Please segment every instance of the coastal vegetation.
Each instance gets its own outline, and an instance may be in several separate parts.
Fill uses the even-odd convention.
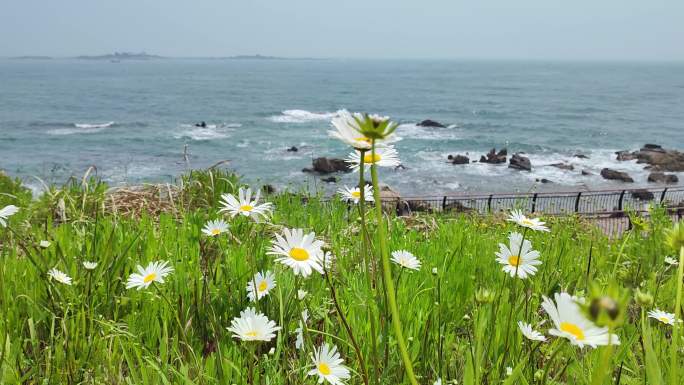
[[[348,162],[359,175],[358,187],[345,188],[332,200],[316,194],[288,193],[269,194],[243,184],[237,175],[221,169],[193,171],[181,176],[176,184],[115,190],[92,176],[48,188],[37,198],[17,180],[0,176],[0,383],[66,384],[394,384],[678,384],[684,376],[682,365],[681,303],[684,250],[684,225],[673,223],[663,207],[651,206],[647,217],[634,216],[632,229],[614,240],[578,216],[542,218],[517,210],[485,216],[424,213],[402,218],[383,208],[379,193],[382,168],[398,165],[396,124],[382,116],[345,113],[334,119],[333,136],[352,147]]]

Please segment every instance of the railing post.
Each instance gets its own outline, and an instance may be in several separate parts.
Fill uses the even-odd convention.
[[[660,204],[662,204],[664,200],[666,193],[668,190],[667,186],[666,189],[665,187],[661,194],[660,200]]]
[[[533,197],[532,202],[531,212],[534,213],[536,208],[536,202],[538,193],[534,193]]]
[[[442,211],[445,211],[446,206],[446,202],[447,198],[448,197],[444,196],[442,202]]]
[[[488,198],[487,204],[487,208],[488,212],[492,213],[490,212],[492,211],[491,209],[491,205],[493,197],[493,194],[490,194]]]
[[[618,206],[618,210],[621,211],[623,210],[623,199],[626,192],[626,190],[622,190],[622,191],[619,198]]]
[[[579,211],[579,205],[582,192],[580,190],[577,195],[576,201],[575,202],[574,209],[575,213],[578,213]]]

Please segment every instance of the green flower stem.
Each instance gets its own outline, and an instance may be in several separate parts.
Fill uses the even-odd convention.
[[[517,276],[519,267],[521,260],[521,256],[520,256],[524,242],[525,241],[528,228],[525,228],[523,231],[522,238],[517,252],[518,262],[515,269],[511,284],[511,290],[510,295],[511,301],[511,305],[506,323],[505,325],[506,329],[506,334],[504,346],[504,355],[502,361],[502,366],[505,365],[505,359],[508,354],[510,329],[511,329],[512,314],[516,304],[515,297],[515,293],[517,286]]]
[[[545,385],[547,381],[548,375],[550,369],[553,365],[552,364],[554,360],[560,351],[563,345],[561,341],[557,339],[554,343],[556,346],[551,355],[549,359],[545,364],[545,368],[543,374],[543,376],[541,382],[542,385]]]
[[[374,280],[371,276],[372,269],[370,265],[370,261],[368,255],[368,248],[369,242],[368,231],[365,214],[365,156],[366,150],[359,150],[360,155],[359,176],[359,190],[360,194],[358,207],[361,220],[361,250],[364,266],[364,271],[366,278],[368,289],[372,296],[375,297],[374,288]],[[373,367],[375,375],[373,377],[373,383],[377,384],[380,379],[377,344],[376,339],[376,314],[375,307],[372,303],[368,308],[368,315],[371,331],[371,343]]]
[[[377,219],[378,235],[378,241],[381,253],[383,280],[385,285],[387,298],[391,314],[394,331],[397,342],[407,375],[412,385],[418,385],[413,369],[412,363],[404,340],[399,312],[396,302],[396,297],[394,285],[391,274],[391,268],[387,243],[387,231],[383,217],[382,208],[382,203],[380,199],[378,177],[376,164],[371,164],[371,174]],[[375,141],[373,138],[372,147],[372,157],[375,158]]]
[[[609,326],[608,331],[608,345],[602,348],[602,351],[600,360],[600,364],[596,371],[594,372],[591,384],[594,385],[600,385],[604,383],[606,375],[612,373],[612,369],[610,363],[610,359],[613,353],[612,334],[613,330],[611,326]]]
[[[673,328],[673,332],[671,352],[670,379],[669,383],[673,385],[677,384],[678,375],[679,371],[678,358],[679,332],[681,326],[679,320],[681,320],[682,289],[682,281],[684,274],[684,246],[680,247],[678,271],[676,283],[677,286],[676,291],[676,299],[674,313],[675,318]]]

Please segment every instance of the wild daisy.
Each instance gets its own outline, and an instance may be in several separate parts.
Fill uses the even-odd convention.
[[[537,331],[532,328],[532,325],[525,323],[521,321],[518,321],[518,326],[523,336],[531,340],[535,341],[539,341],[543,342],[546,341],[546,337]]]
[[[293,269],[294,275],[300,275],[307,277],[315,270],[323,275],[322,258],[324,253],[321,249],[323,242],[315,239],[315,233],[311,232],[305,235],[302,229],[289,229],[285,228],[282,236],[276,233],[276,238],[267,254],[279,256],[275,260]]]
[[[371,139],[363,135],[360,131],[359,121],[363,123],[366,119],[383,119],[376,115],[367,116],[357,113],[353,114],[343,109],[331,122],[335,130],[328,131],[329,135],[336,138],[345,143],[359,150],[367,150],[371,149]],[[383,139],[376,139],[376,145],[385,143],[390,143],[399,140],[401,140],[392,134]]]
[[[224,220],[220,219],[218,220],[208,221],[205,225],[202,231],[205,235],[213,237],[213,236],[217,236],[228,231],[229,226]]]
[[[308,292],[304,290],[298,289],[297,293],[297,297],[299,300],[303,300],[306,296],[308,293]]]
[[[555,294],[555,302],[546,297],[543,297],[542,307],[550,317],[554,324],[555,328],[550,329],[549,333],[554,336],[566,338],[573,344],[582,348],[587,345],[595,348],[596,346],[609,344],[616,345],[620,344],[619,337],[615,334],[610,335],[607,327],[599,327],[585,317],[580,308],[575,298],[566,293],[562,292]]]
[[[39,246],[42,248],[47,248],[52,244],[49,241],[45,240],[41,240],[39,243]]]
[[[155,262],[151,262],[144,268],[140,265],[137,266],[138,273],[134,273],[129,276],[126,287],[127,289],[134,288],[140,290],[149,287],[153,282],[164,283],[164,278],[174,270],[173,267],[169,266],[167,261],[159,261]]]
[[[664,260],[665,263],[671,266],[676,266],[679,264],[677,260],[675,258],[669,257],[665,257]]]
[[[334,385],[343,385],[342,379],[343,380],[350,378],[350,372],[348,368],[342,365],[344,361],[340,356],[335,345],[330,346],[329,344],[325,343],[319,348],[314,349],[314,353],[311,355],[315,368],[309,371],[307,375],[317,375],[319,384],[323,382],[324,380]]]
[[[84,268],[88,270],[94,270],[98,265],[98,263],[97,262],[85,261],[83,263]]]
[[[549,228],[540,219],[536,218],[529,218],[524,215],[521,210],[512,210],[507,220],[513,222],[514,222],[520,226],[528,228],[535,231],[541,231],[550,232]]]
[[[496,253],[498,262],[503,265],[503,271],[507,273],[512,277],[516,276],[521,279],[524,279],[535,274],[537,270],[536,266],[543,263],[538,259],[540,255],[538,251],[533,250],[531,243],[527,240],[523,241],[523,237],[520,233],[514,232],[509,235],[510,247],[501,243],[499,244],[500,250]]]
[[[654,309],[656,310],[652,310],[647,313],[648,317],[655,319],[659,321],[668,325],[674,325],[675,321],[675,316],[673,313],[669,313],[662,311],[658,309]]]
[[[275,277],[273,273],[269,271],[264,272],[257,272],[251,281],[247,283],[246,289],[248,293],[248,298],[252,301],[263,298],[268,294],[271,289],[275,288],[276,284]]]
[[[257,313],[255,309],[250,307],[242,311],[239,317],[234,318],[231,322],[231,326],[227,329],[232,332],[234,338],[237,338],[243,341],[269,341],[275,337],[275,333],[281,329],[274,323],[276,322],[269,320],[263,313]]]
[[[382,167],[395,167],[400,165],[400,161],[397,152],[392,145],[386,147],[375,148],[375,156],[370,152],[366,152],[363,159],[366,166],[374,165]],[[361,159],[360,152],[354,151],[348,155],[346,162],[351,164],[351,167],[354,172],[359,171]]]
[[[411,270],[419,270],[421,266],[421,262],[411,253],[405,250],[398,250],[392,252],[392,256],[391,260],[402,267]]]
[[[343,200],[348,202],[352,202],[357,205],[360,201],[361,195],[359,187],[350,188],[346,186],[338,190],[338,194],[340,194]],[[367,202],[373,202],[374,200],[373,196],[372,187],[369,186],[364,189],[364,200]]]
[[[65,273],[55,268],[51,268],[47,273],[50,278],[55,280],[56,281],[66,285],[71,285],[72,283],[72,279]]]
[[[441,378],[437,378],[437,380],[432,384],[435,385],[442,385],[442,381]]]
[[[244,189],[240,187],[237,197],[231,194],[222,194],[222,207],[218,212],[228,212],[233,217],[240,215],[257,219],[261,217],[267,217],[270,213],[272,209],[272,204],[268,202],[259,204],[260,192],[258,189],[253,200],[251,188]]]
[[[308,310],[304,309],[301,314],[302,320],[299,321],[299,327],[295,329],[296,335],[295,345],[296,349],[300,350],[303,348],[304,344],[303,329],[305,324],[308,320]]]
[[[0,225],[4,226],[5,228],[7,224],[6,222],[10,216],[14,215],[15,214],[19,211],[19,208],[13,205],[8,205],[1,209],[0,210]]]

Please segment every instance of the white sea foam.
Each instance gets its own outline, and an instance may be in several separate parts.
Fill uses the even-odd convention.
[[[458,133],[458,125],[451,125],[445,128],[441,127],[426,127],[411,123],[404,123],[399,125],[396,131],[399,136],[413,139],[424,140],[457,140],[461,139]]]
[[[268,118],[270,121],[278,123],[304,123],[312,121],[330,120],[337,116],[342,111],[340,110],[333,112],[311,112],[306,110],[294,109],[282,111],[281,115],[272,116]]]
[[[77,128],[87,129],[106,128],[111,126],[115,124],[115,122],[111,121],[112,122],[102,123],[76,123],[73,125]]]
[[[50,135],[62,135],[85,134],[89,134],[101,132],[107,128],[111,127],[116,123],[112,121],[113,122],[101,123],[74,123],[72,127],[62,128],[57,128],[49,130],[46,133]]]
[[[181,124],[180,126],[185,129],[172,135],[177,139],[190,139],[196,141],[203,141],[221,139],[229,137],[234,128],[242,127],[242,124],[238,123],[221,123],[217,124],[207,124],[206,127],[199,127],[193,124]]]

